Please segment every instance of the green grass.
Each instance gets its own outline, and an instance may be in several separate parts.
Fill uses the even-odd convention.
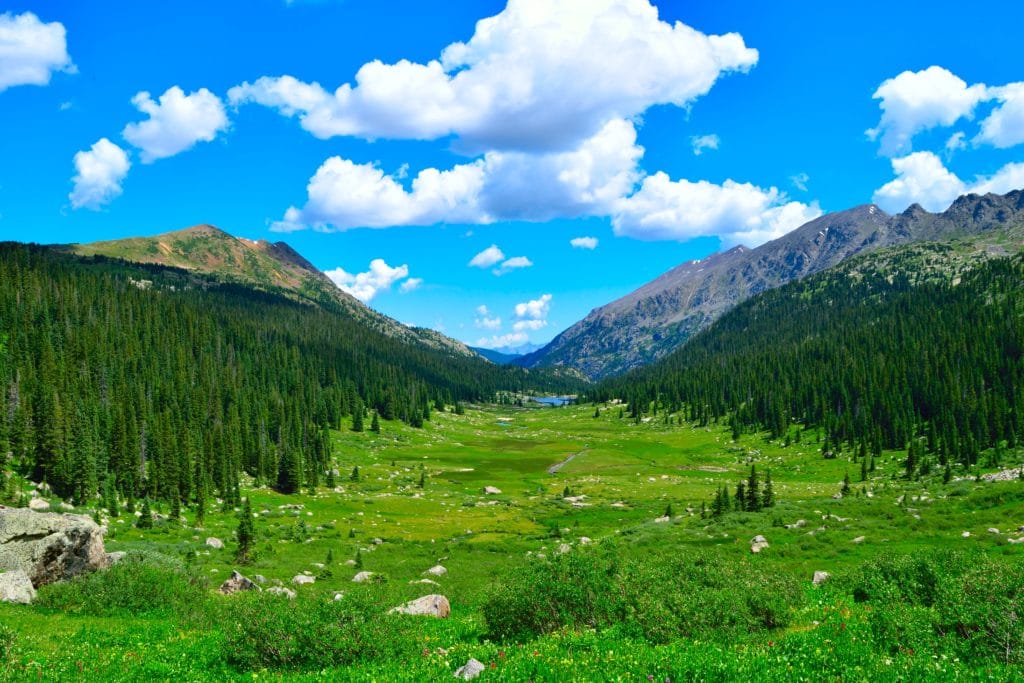
[[[1010,680],[1020,672],[991,663],[956,661],[947,649],[924,654],[884,653],[868,646],[872,606],[854,604],[850,595],[810,588],[811,574],[818,569],[849,576],[881,554],[918,554],[925,550],[970,551],[1000,564],[1024,562],[1024,546],[1006,542],[1024,521],[1024,482],[985,483],[970,478],[943,485],[940,476],[909,482],[902,477],[902,453],[884,453],[868,482],[858,483],[860,468],[848,459],[823,460],[812,431],[787,447],[750,434],[733,443],[725,426],[666,425],[660,415],[640,425],[618,417],[618,407],[609,406],[595,420],[593,406],[558,408],[477,407],[460,416],[436,412],[422,430],[384,421],[381,434],[345,432],[333,434],[338,488],[291,496],[249,487],[258,538],[254,563],[240,570],[291,586],[292,577],[305,571],[319,577],[314,585],[296,588],[302,600],[325,602],[338,591],[357,598],[372,590],[377,607],[390,607],[427,593],[442,592],[452,601],[453,617],[443,622],[412,618],[409,651],[354,663],[349,667],[307,665],[255,671],[255,679],[334,680],[444,680],[471,655],[494,667],[480,680],[665,680],[776,680],[783,678],[866,680],[984,678]],[[634,641],[637,636],[612,629],[558,631],[518,643],[489,642],[482,609],[494,588],[567,543],[578,553],[584,537],[641,561],[667,551],[682,557],[700,551],[794,581],[808,597],[781,631],[716,642],[682,637],[663,646]],[[88,613],[51,598],[28,608],[0,604],[0,622],[14,634],[1,680],[253,680],[254,674],[232,665],[228,640],[233,599],[216,596],[201,616],[125,610],[109,614]],[[193,512],[185,509],[186,524],[158,520],[154,530],[136,530],[126,512],[108,520],[107,550],[151,550],[185,562],[188,574],[215,587],[235,569],[233,533],[237,525],[236,511],[213,509],[201,530],[192,527]],[[732,513],[714,521],[700,517],[701,501],[710,502],[717,487],[745,479],[752,464],[772,473],[778,505],[763,513]],[[384,586],[368,587],[350,582],[357,569],[345,563],[359,552],[364,568],[387,577]],[[438,561],[450,570],[437,587],[413,583]],[[759,533],[767,536],[771,548],[751,556],[748,540]],[[847,471],[855,494],[834,500]],[[835,609],[848,615],[841,633],[833,633]],[[670,503],[677,516],[669,523],[654,523]],[[211,535],[226,542],[220,551],[204,545]],[[581,499],[575,505],[561,498],[565,487]],[[360,482],[348,481],[353,466],[360,467]],[[546,470],[575,454],[555,475]],[[497,486],[501,494],[484,495],[484,486]],[[417,486],[422,466],[427,476],[423,489]],[[806,527],[784,528],[802,518]],[[319,568],[331,552],[333,564]],[[280,507],[301,503],[301,511]],[[6,647],[0,630],[0,658]]]

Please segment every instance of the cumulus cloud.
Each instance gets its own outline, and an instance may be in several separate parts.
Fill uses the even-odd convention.
[[[74,157],[74,165],[77,173],[72,179],[74,186],[69,198],[74,209],[85,208],[97,210],[114,199],[122,193],[121,183],[129,171],[131,164],[125,151],[105,137],[101,138],[87,150],[77,152]]]
[[[340,267],[324,272],[339,288],[365,303],[369,302],[380,292],[389,290],[393,283],[404,278],[408,277],[409,271],[407,264],[392,268],[382,259],[378,258],[371,261],[368,271],[360,273],[349,273]]]
[[[67,51],[65,27],[60,22],[43,23],[35,14],[28,12],[17,14],[7,12],[0,15],[0,93],[11,87],[23,85],[47,85],[53,73],[59,71],[73,73],[75,68]]]
[[[719,148],[720,140],[719,136],[715,134],[704,134],[706,135],[691,136],[690,141],[694,155],[700,156],[706,150],[716,150]]]
[[[550,308],[550,303],[553,298],[551,294],[544,294],[537,299],[515,305],[515,313],[518,318],[538,320],[546,318]]]
[[[944,211],[958,196],[968,193],[981,194],[991,193],[1004,194],[1013,190],[1024,188],[1024,163],[1008,163],[991,176],[978,176],[971,182],[965,182],[944,166],[940,158],[931,152],[917,152],[904,157],[893,159],[892,164],[896,178],[878,189],[874,195],[874,201],[885,210],[899,213],[915,202],[932,212]]]
[[[663,22],[649,0],[573,0],[555,3],[544,0],[510,0],[503,12],[478,22],[471,40],[450,44],[436,59],[424,64],[402,60],[391,65],[376,61],[362,65],[351,82],[329,92],[317,83],[306,83],[290,76],[266,77],[230,89],[229,100],[236,105],[251,102],[274,108],[284,115],[298,117],[302,127],[318,137],[353,136],[368,138],[435,139],[455,135],[461,148],[473,150],[561,150],[573,148],[612,119],[634,117],[657,103],[685,106],[708,92],[722,74],[749,70],[759,58],[739,34],[707,35],[681,23]]]
[[[945,210],[955,198],[964,193],[965,185],[958,177],[947,169],[936,154],[929,152],[916,152],[904,157],[896,158],[891,161],[896,178],[882,186],[874,194],[874,202],[887,211],[894,212],[902,211],[911,204],[916,203],[933,212]]]
[[[179,86],[172,86],[156,102],[148,92],[140,92],[131,101],[143,113],[148,115],[149,119],[127,125],[122,132],[125,139],[141,151],[141,159],[145,163],[172,156],[191,148],[199,141],[212,141],[217,134],[228,127],[228,120],[221,100],[205,88],[187,95]]]
[[[497,316],[491,317],[490,311],[486,305],[481,305],[476,309],[477,317],[473,320],[476,327],[485,329],[496,330],[500,328],[502,323],[501,318]]]
[[[472,267],[485,268],[491,267],[505,259],[505,255],[497,245],[492,245],[475,255],[470,261],[468,265]]]
[[[802,192],[806,192],[808,189],[807,184],[811,177],[805,172],[801,172],[789,177],[790,181],[796,189]]]
[[[582,236],[571,239],[570,243],[573,248],[589,250],[597,249],[596,248],[599,242],[597,238],[589,236]]]
[[[515,332],[507,334],[481,338],[473,345],[478,347],[494,349],[498,349],[521,345],[529,341],[528,333],[522,332]]]
[[[962,118],[972,118],[976,105],[988,98],[988,90],[984,84],[968,85],[965,81],[944,68],[937,66],[932,66],[921,71],[906,71],[883,82],[872,96],[880,101],[882,115],[878,126],[866,132],[870,139],[880,139],[880,152],[888,157],[909,151],[914,136],[918,133],[940,126],[951,126]]]
[[[1024,142],[1024,82],[1017,82],[1000,87],[990,88],[989,92],[1000,104],[981,122],[981,131],[975,139],[976,144],[987,143],[999,148],[1007,148]]]
[[[404,294],[418,289],[423,283],[423,278],[408,278],[399,286],[399,291]]]
[[[810,205],[788,200],[776,187],[764,189],[751,184],[727,180],[720,185],[705,181],[693,182],[686,180],[673,181],[662,171],[645,178],[639,190],[631,196],[618,201],[612,222],[616,234],[643,240],[687,240],[700,236],[718,235],[725,244],[744,244],[754,246],[780,236],[821,215],[823,211],[815,204]]]
[[[502,262],[500,266],[493,271],[494,274],[500,276],[513,270],[531,267],[534,265],[530,259],[524,256],[516,256],[508,259]]]
[[[538,320],[528,319],[526,320],[520,320],[513,323],[513,330],[517,331],[524,331],[528,330],[535,331],[547,326],[547,320]]]

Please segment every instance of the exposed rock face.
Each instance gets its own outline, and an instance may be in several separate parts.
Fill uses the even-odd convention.
[[[447,618],[450,614],[450,604],[448,600],[445,596],[437,594],[432,594],[411,601],[401,606],[392,609],[389,612],[409,615],[428,616],[439,618]]]
[[[105,528],[97,525],[88,516],[50,513],[39,513],[26,509],[2,509],[0,513],[0,571],[22,570],[27,574],[35,587],[73,577],[81,573],[106,567],[109,563],[103,542]]]
[[[751,250],[741,245],[701,260],[685,262],[624,297],[591,311],[586,317],[558,335],[544,348],[511,361],[525,368],[559,366],[578,369],[592,379],[608,377],[654,361],[670,353],[737,304],[754,295],[829,268],[853,256],[891,246],[979,234],[994,229],[1019,226],[1024,222],[1024,192],[1018,190],[1004,195],[962,195],[944,213],[932,214],[915,205],[898,215],[889,215],[873,204],[824,215],[775,240]]]
[[[254,590],[259,591],[263,590],[251,580],[236,570],[232,572],[231,577],[219,586],[219,592],[226,595],[232,594],[243,591],[249,591]]]
[[[475,659],[470,659],[465,665],[456,670],[454,677],[466,680],[471,680],[477,678],[486,668],[484,664]]]
[[[0,602],[7,602],[21,604],[29,604],[36,598],[36,592],[27,573],[22,570],[0,573]]]

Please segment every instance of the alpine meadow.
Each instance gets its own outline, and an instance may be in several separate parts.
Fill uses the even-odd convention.
[[[0,10],[0,280],[0,681],[1024,681],[1024,158],[1024,71],[1009,27],[1024,21],[1024,8],[969,8],[951,0],[842,7],[636,0],[488,0],[479,3],[313,0],[153,4],[121,0],[61,5],[33,2]]]

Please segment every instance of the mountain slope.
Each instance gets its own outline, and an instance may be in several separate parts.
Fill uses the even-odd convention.
[[[478,347],[468,347],[473,351],[490,361],[496,364],[502,365],[511,364],[522,356],[519,354],[504,353],[496,350]]]
[[[860,256],[820,273],[749,298],[659,362],[606,381],[593,394],[593,398],[628,397],[636,415],[659,403],[705,424],[728,418],[737,437],[744,431],[765,429],[775,438],[787,436],[793,423],[824,429],[823,452],[847,450],[855,454],[905,448],[912,442],[919,467],[951,462],[976,465],[979,452],[1005,441],[1012,447],[1024,432],[1024,350],[1024,228],[1019,226],[963,239],[905,245]]]
[[[890,216],[872,204],[820,217],[775,240],[751,250],[740,246],[702,260],[686,262],[620,299],[595,310],[555,338],[548,346],[515,362],[524,367],[565,366],[577,368],[590,378],[609,377],[665,356],[738,303],[755,294],[826,269],[854,255],[894,245],[973,234],[1024,223],[1024,193],[1017,191],[1004,195],[966,195],[957,200],[943,213],[932,215],[916,204],[900,215]]]
[[[174,267],[213,276],[221,281],[245,285],[307,303],[342,311],[385,335],[407,342],[464,356],[476,355],[462,343],[431,330],[406,326],[371,309],[350,295],[340,290],[330,279],[286,243],[237,238],[211,225],[199,225],[190,228],[149,237],[139,237],[66,246],[71,252],[83,256],[103,256],[133,262]]]

